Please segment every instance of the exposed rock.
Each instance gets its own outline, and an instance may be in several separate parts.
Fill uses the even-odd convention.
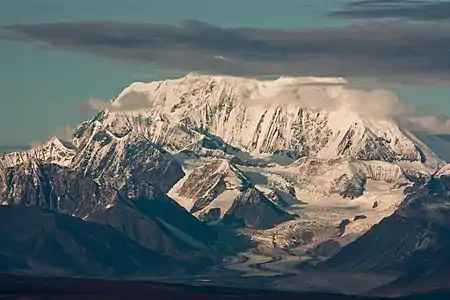
[[[322,267],[343,270],[348,270],[362,272],[394,272],[425,275],[430,274],[447,274],[450,266],[450,256],[448,252],[450,245],[448,237],[450,233],[450,203],[449,199],[450,193],[450,177],[446,176],[432,177],[426,184],[416,183],[413,188],[408,188],[405,199],[394,214],[384,219],[370,230],[355,241],[342,249],[339,253],[326,262]]]
[[[5,169],[0,175],[0,204],[34,206],[110,225],[125,233],[130,239],[150,249],[173,256],[177,256],[181,253],[210,252],[209,247],[215,242],[215,234],[208,228],[157,188],[146,182],[131,178],[119,191],[107,186],[99,186],[94,180],[66,167],[62,167],[55,165],[44,164],[31,160],[24,164]]]
[[[354,217],[353,221],[361,220],[366,219],[367,219],[367,216],[363,215],[358,215]]]
[[[339,242],[335,240],[330,239],[321,243],[314,248],[311,252],[315,255],[319,257],[323,257],[327,258],[332,256],[338,252],[340,248],[340,244]]]
[[[338,226],[339,231],[342,235],[345,232],[346,226],[350,224],[352,222],[348,219],[345,219],[341,221]]]
[[[168,274],[169,269],[174,274],[182,270],[172,259],[143,247],[133,242],[112,228],[54,212],[43,211],[36,207],[16,206],[0,206],[0,231],[2,238],[0,245],[0,271],[12,273],[16,272],[47,276],[50,272],[54,276],[77,276],[100,277],[157,275]]]
[[[245,192],[238,196],[233,202],[232,206],[225,214],[222,221],[226,224],[232,224],[238,226],[244,226],[250,228],[270,228],[280,223],[294,219],[294,216],[278,207],[269,200],[259,191],[254,188],[248,188]]]

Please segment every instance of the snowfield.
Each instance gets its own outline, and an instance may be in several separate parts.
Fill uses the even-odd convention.
[[[403,189],[434,174],[444,163],[427,145],[396,120],[393,115],[378,113],[375,100],[386,95],[378,91],[371,92],[355,91],[346,87],[347,82],[341,78],[297,78],[283,77],[276,80],[261,80],[224,76],[211,76],[190,74],[182,78],[144,83],[134,83],[122,91],[110,104],[110,109],[102,111],[93,119],[82,123],[76,128],[70,142],[54,138],[32,150],[0,156],[0,168],[8,168],[33,159],[74,169],[87,176],[94,176],[97,183],[114,181],[117,186],[124,186],[127,176],[139,173],[138,179],[151,174],[156,183],[161,173],[166,175],[162,189],[188,211],[208,224],[217,225],[228,219],[234,225],[244,220],[247,225],[239,229],[257,243],[258,252],[284,251],[282,255],[319,257],[355,239],[394,211],[403,199]],[[172,173],[181,178],[178,182],[166,182]],[[357,105],[361,99],[367,101],[367,107]],[[447,168],[434,176],[450,173]],[[121,179],[114,178],[113,174],[120,174]]]

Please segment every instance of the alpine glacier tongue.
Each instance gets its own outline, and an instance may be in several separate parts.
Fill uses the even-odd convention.
[[[220,137],[226,143],[254,155],[269,154],[279,151],[288,151],[297,157],[310,156],[327,159],[343,156],[364,160],[378,160],[390,162],[401,161],[423,161],[427,159],[411,140],[404,135],[394,120],[387,118],[370,118],[355,111],[346,102],[350,95],[343,79],[325,80],[326,85],[318,79],[310,78],[282,78],[270,81],[230,77],[194,75],[190,74],[184,78],[146,83],[134,83],[123,91],[113,103],[113,108],[98,115],[96,119],[116,135],[124,135],[131,130],[142,134],[152,141],[161,145],[171,151],[179,150],[199,141],[205,131]],[[126,110],[126,102],[137,96],[148,98],[148,108]]]

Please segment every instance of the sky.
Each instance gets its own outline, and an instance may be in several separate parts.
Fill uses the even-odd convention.
[[[1,0],[0,19],[0,93],[0,146],[29,145],[55,135],[63,135],[67,126],[72,127],[91,116],[82,112],[80,108],[90,98],[111,99],[132,82],[157,80],[169,77],[180,77],[190,71],[250,76],[261,75],[288,75],[341,76],[356,80],[369,78],[370,82],[393,89],[406,102],[439,114],[450,116],[450,62],[448,34],[450,30],[450,1],[392,0],[227,0],[38,0]]]

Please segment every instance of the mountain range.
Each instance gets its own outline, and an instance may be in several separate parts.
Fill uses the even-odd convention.
[[[280,78],[276,80],[259,80],[233,77],[190,74],[183,78],[130,85],[93,118],[78,125],[69,141],[54,137],[33,149],[0,155],[0,209],[3,237],[0,255],[0,271],[43,274],[55,272],[66,275],[107,276],[140,276],[144,274],[167,274],[169,269],[177,273],[198,272],[223,261],[224,256],[236,254],[223,250],[224,236],[245,236],[258,252],[283,250],[296,257],[309,256],[317,269],[351,272],[395,272],[405,276],[443,276],[447,269],[447,210],[450,187],[450,167],[434,153],[432,145],[421,142],[411,129],[403,126],[393,117],[366,115],[350,105],[353,95],[343,79],[327,78]],[[335,103],[332,108],[316,103]]]

